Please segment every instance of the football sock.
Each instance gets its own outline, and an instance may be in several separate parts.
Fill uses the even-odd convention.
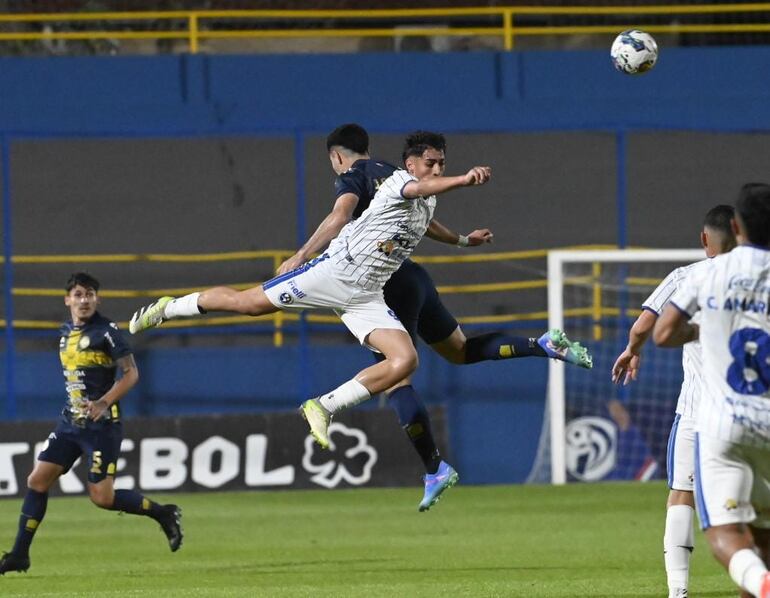
[[[131,514],[144,515],[156,519],[163,514],[162,507],[138,493],[131,490],[116,490],[113,504],[110,510],[120,511]]]
[[[43,493],[28,489],[23,502],[16,539],[11,552],[17,556],[24,558],[29,556],[29,549],[35,534],[45,514],[48,500],[48,493]]]
[[[319,397],[318,401],[330,414],[334,414],[342,410],[356,405],[370,398],[371,394],[363,385],[353,378],[340,386],[334,390]]]
[[[693,524],[694,509],[687,505],[672,505],[667,510],[664,538],[664,559],[670,593],[680,588],[688,588],[689,567],[690,557],[694,545]]]
[[[387,396],[398,416],[400,424],[406,433],[415,450],[420,457],[428,474],[435,474],[441,461],[441,457],[433,437],[428,412],[424,405],[419,399],[414,389],[410,384],[398,388]]]
[[[497,332],[493,332],[467,338],[465,350],[465,364],[489,360],[497,360],[530,356],[536,356],[547,357],[546,351],[537,343],[537,338],[516,337]]]
[[[201,293],[197,292],[173,299],[167,303],[164,309],[164,316],[169,319],[173,318],[194,316],[205,312],[199,309],[197,302],[200,294]]]
[[[730,560],[728,569],[731,577],[740,587],[754,596],[760,596],[761,588],[764,577],[767,572],[767,569],[761,558],[750,549],[746,548],[736,551]]]

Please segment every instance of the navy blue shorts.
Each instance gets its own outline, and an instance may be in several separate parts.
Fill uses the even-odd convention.
[[[39,460],[60,465],[64,468],[65,472],[69,470],[77,459],[82,455],[87,456],[88,478],[89,483],[97,483],[109,476],[115,475],[123,434],[121,423],[112,423],[96,427],[78,427],[67,421],[60,421],[55,430],[50,434],[38,456]]]
[[[427,344],[433,344],[448,338],[458,326],[458,322],[442,303],[437,290],[428,272],[421,266],[407,259],[384,286],[384,300],[398,317],[415,343],[418,336]]]

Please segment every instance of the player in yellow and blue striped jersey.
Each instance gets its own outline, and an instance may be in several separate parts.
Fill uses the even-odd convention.
[[[29,476],[16,539],[12,550],[0,557],[0,575],[10,571],[26,571],[30,565],[30,546],[46,512],[49,488],[82,456],[86,458],[89,497],[100,508],[151,517],[158,522],[167,537],[171,550],[176,551],[182,543],[181,510],[175,505],[158,505],[133,490],[114,490],[114,482],[123,434],[121,419],[120,401],[138,381],[138,370],[130,347],[115,323],[97,312],[99,282],[89,274],[80,272],[72,275],[66,285],[65,302],[72,318],[62,325],[59,349],[67,398],[60,421],[45,443]]]

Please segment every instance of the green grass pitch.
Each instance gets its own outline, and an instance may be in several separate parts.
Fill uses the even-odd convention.
[[[46,518],[31,549],[32,565],[29,573],[0,576],[0,596],[128,596],[132,597],[201,596],[324,596],[343,597],[490,596],[565,597],[666,596],[662,556],[662,536],[666,490],[662,483],[638,484],[613,483],[559,487],[535,486],[457,486],[428,513],[417,513],[420,488],[184,494],[153,497],[161,501],[175,501],[183,507],[185,538],[181,551],[171,554],[159,528],[152,520],[98,510],[84,497],[50,499]],[[691,594],[700,597],[737,596],[727,574],[713,560],[699,532],[691,570]],[[1,500],[0,505],[0,548],[9,549],[14,538],[20,500]]]

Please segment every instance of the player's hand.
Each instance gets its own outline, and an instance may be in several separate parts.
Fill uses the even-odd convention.
[[[475,166],[468,171],[465,176],[465,185],[468,186],[485,184],[491,177],[491,168],[486,166]]]
[[[277,274],[281,275],[291,271],[299,267],[306,261],[305,257],[298,252],[286,260],[279,266],[277,270]]]
[[[612,382],[618,385],[623,377],[623,386],[628,385],[632,380],[636,382],[641,361],[641,356],[633,353],[627,348],[617,359],[612,369]]]
[[[104,397],[96,401],[89,401],[86,408],[87,415],[91,420],[96,421],[100,419],[108,412],[110,405]]]
[[[479,229],[475,230],[467,235],[468,241],[468,246],[479,246],[484,244],[493,242],[493,233],[488,229]]]

